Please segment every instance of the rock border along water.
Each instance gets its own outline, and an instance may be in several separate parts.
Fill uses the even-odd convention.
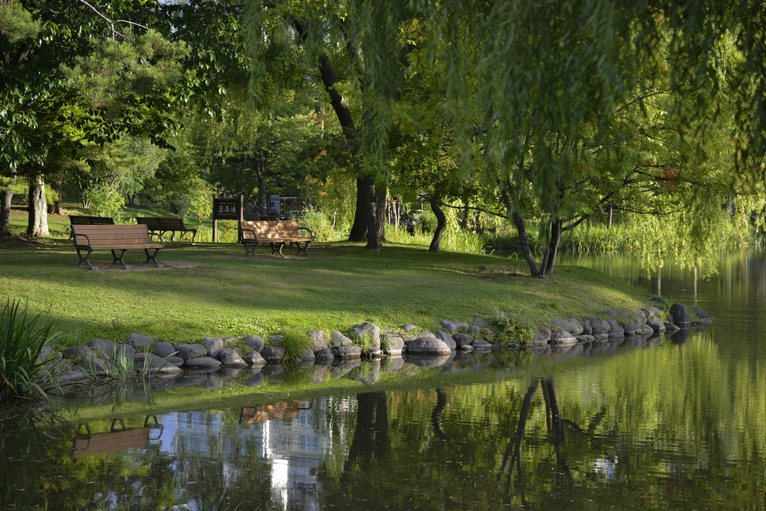
[[[553,318],[533,332],[533,338],[523,345],[502,345],[485,340],[494,336],[490,321],[477,317],[471,318],[471,323],[446,320],[441,321],[442,330],[435,333],[419,330],[415,325],[407,324],[397,329],[385,328],[366,322],[350,328],[346,334],[336,331],[329,334],[322,330],[313,330],[307,334],[311,344],[297,356],[287,361],[283,335],[235,337],[226,338],[208,337],[197,343],[174,344],[156,341],[151,337],[135,333],[129,334],[123,344],[101,339],[93,339],[86,345],[74,346],[60,352],[46,346],[40,355],[54,388],[91,382],[94,377],[109,377],[115,369],[114,359],[132,359],[133,364],[122,364],[140,373],[158,378],[174,378],[184,373],[207,373],[215,371],[234,377],[247,368],[253,375],[247,384],[257,385],[264,381],[260,370],[269,367],[268,372],[280,372],[274,366],[287,363],[309,366],[316,364],[326,367],[330,376],[339,377],[355,367],[354,361],[361,359],[392,359],[387,365],[395,369],[403,365],[401,354],[420,367],[435,367],[447,362],[456,353],[481,353],[503,348],[532,349],[538,354],[590,343],[598,344],[625,337],[657,338],[663,333],[670,333],[713,321],[701,308],[677,303],[671,304],[656,295],[649,306],[631,311],[607,311],[607,317]],[[244,354],[240,348],[229,346],[236,341],[251,350]],[[372,383],[378,379],[374,375],[368,375],[362,380]]]

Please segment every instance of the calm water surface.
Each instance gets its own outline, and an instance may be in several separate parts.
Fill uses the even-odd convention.
[[[263,510],[360,509],[766,509],[766,356],[763,330],[766,283],[763,254],[742,252],[726,258],[717,277],[695,281],[693,272],[665,267],[660,280],[648,278],[631,258],[591,258],[574,261],[623,278],[673,301],[699,305],[716,319],[708,329],[668,339],[632,339],[606,344],[577,346],[569,351],[541,356],[494,354],[457,359],[437,368],[364,365],[350,370],[313,368],[230,380],[204,375],[146,399],[144,392],[125,391],[117,401],[33,410],[17,408],[3,411],[0,433],[3,508],[94,509],[259,509]],[[349,382],[341,390],[308,385],[310,379]]]

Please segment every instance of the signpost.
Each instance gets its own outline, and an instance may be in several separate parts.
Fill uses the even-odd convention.
[[[220,219],[231,219],[241,221],[243,212],[243,195],[240,194],[234,197],[230,197],[226,198],[213,195],[213,242],[217,242],[217,221]]]

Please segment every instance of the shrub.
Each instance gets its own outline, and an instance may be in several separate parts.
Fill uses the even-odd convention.
[[[37,325],[40,315],[30,317],[27,313],[26,307],[20,311],[20,302],[8,300],[0,315],[0,400],[10,397],[26,397],[36,394],[44,397],[45,393],[38,383],[39,374],[45,361],[39,360],[39,356],[44,346],[56,338],[57,334],[51,333],[52,325],[38,328]]]
[[[519,314],[515,313],[507,315],[497,310],[493,325],[496,329],[494,340],[501,344],[525,344],[532,339],[534,330],[532,322]]]

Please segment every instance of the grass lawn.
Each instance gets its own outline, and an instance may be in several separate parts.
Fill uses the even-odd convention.
[[[68,234],[67,218],[50,216],[51,237],[27,243],[5,237],[0,245],[0,299],[22,299],[32,313],[42,313],[45,321],[55,321],[62,346],[86,344],[95,337],[121,342],[133,331],[176,343],[197,342],[207,336],[265,335],[278,333],[300,335],[312,329],[347,331],[350,327],[365,321],[394,329],[411,322],[421,329],[436,331],[441,320],[469,321],[472,316],[490,317],[497,311],[512,311],[540,324],[553,317],[605,316],[607,309],[631,309],[643,306],[649,296],[627,283],[592,270],[571,266],[558,266],[554,278],[530,279],[525,262],[465,253],[429,253],[425,246],[387,244],[384,252],[369,252],[361,244],[313,242],[308,257],[294,255],[295,249],[285,249],[286,259],[271,255],[270,247],[257,248],[255,257],[245,257],[243,246],[232,243],[167,244],[157,258],[168,266],[164,269],[142,268],[143,251],[128,251],[125,260],[136,268],[132,271],[111,268],[111,254],[107,251],[93,252],[92,263],[108,270],[90,271],[77,267],[78,258]],[[18,209],[13,212],[11,230],[16,234],[25,230],[26,214]]]

